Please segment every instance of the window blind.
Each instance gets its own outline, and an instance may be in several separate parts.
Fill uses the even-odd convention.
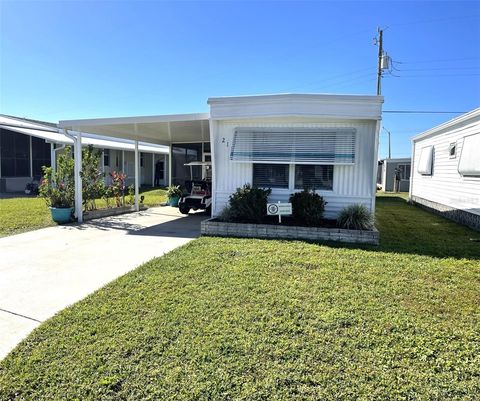
[[[289,188],[289,165],[275,164],[253,164],[253,186],[261,188]]]
[[[468,176],[480,176],[480,134],[473,134],[475,135],[466,136],[464,139],[458,167],[458,170],[461,175]]]
[[[329,190],[332,190],[333,186],[333,165],[295,165],[295,189]]]
[[[356,130],[352,128],[317,129],[297,128],[293,129],[271,128],[236,128],[230,154],[230,160],[237,162],[270,163],[309,164],[355,164]]]

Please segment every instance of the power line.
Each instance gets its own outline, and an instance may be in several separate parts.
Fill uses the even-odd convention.
[[[476,57],[453,58],[449,59],[441,59],[413,61],[393,61],[394,63],[403,64],[409,64],[430,63],[440,63],[445,62],[460,61],[479,60],[480,58],[480,57],[476,56]]]
[[[383,113],[387,113],[408,114],[463,114],[468,112],[466,111],[426,111],[420,110],[422,111],[410,110],[383,110]]]

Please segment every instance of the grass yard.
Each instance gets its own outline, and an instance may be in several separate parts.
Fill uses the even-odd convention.
[[[151,261],[62,312],[39,327],[0,364],[0,400],[478,400],[480,389],[480,244],[469,239],[480,238],[480,234],[418,209],[395,195],[378,198],[377,219],[382,238],[380,247],[344,247],[301,242],[240,239],[201,238],[163,257]]]
[[[0,198],[0,237],[11,235],[46,227],[57,224],[52,221],[49,209],[47,208],[43,199],[36,197],[17,197],[15,198]],[[141,194],[145,196],[144,204],[148,206],[154,206],[166,201],[166,191],[163,189],[141,190]],[[105,201],[102,199],[97,200],[97,208],[106,207]]]

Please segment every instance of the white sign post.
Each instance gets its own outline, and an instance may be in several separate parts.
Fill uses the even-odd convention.
[[[267,215],[278,215],[279,219],[279,223],[281,223],[281,216],[284,215],[291,215],[292,213],[292,204],[290,203],[283,203],[277,202],[279,203],[268,203],[267,206]]]

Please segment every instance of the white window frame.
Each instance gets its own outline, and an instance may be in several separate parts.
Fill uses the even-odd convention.
[[[471,179],[475,180],[480,179],[480,172],[472,174],[466,173],[461,171],[462,157],[464,156],[465,148],[466,150],[465,143],[466,139],[472,137],[476,137],[480,138],[480,133],[476,133],[474,134],[465,136],[463,139],[462,149],[459,157],[459,161],[457,166],[457,170],[461,176],[465,179]],[[478,148],[477,151],[478,153]]]
[[[284,192],[293,193],[300,192],[304,189],[295,189],[295,168],[296,164],[288,163],[251,163],[251,182],[253,186],[253,178],[254,170],[253,165],[256,164],[284,164],[282,165],[289,164],[288,188],[281,188],[277,187],[271,188],[273,192],[274,191],[278,193]],[[335,175],[335,165],[331,165],[333,166],[332,189],[328,190],[329,189],[316,189],[315,192],[320,194],[325,193],[329,194],[335,192],[335,182],[336,184]],[[323,164],[314,164],[317,165],[325,165]]]
[[[425,176],[431,176],[433,175],[434,153],[434,147],[433,145],[429,145],[421,148],[419,162],[417,167],[417,171],[420,175]],[[429,154],[423,157],[427,158],[428,164],[427,162],[426,169],[421,169],[422,156],[427,152],[429,152]]]

